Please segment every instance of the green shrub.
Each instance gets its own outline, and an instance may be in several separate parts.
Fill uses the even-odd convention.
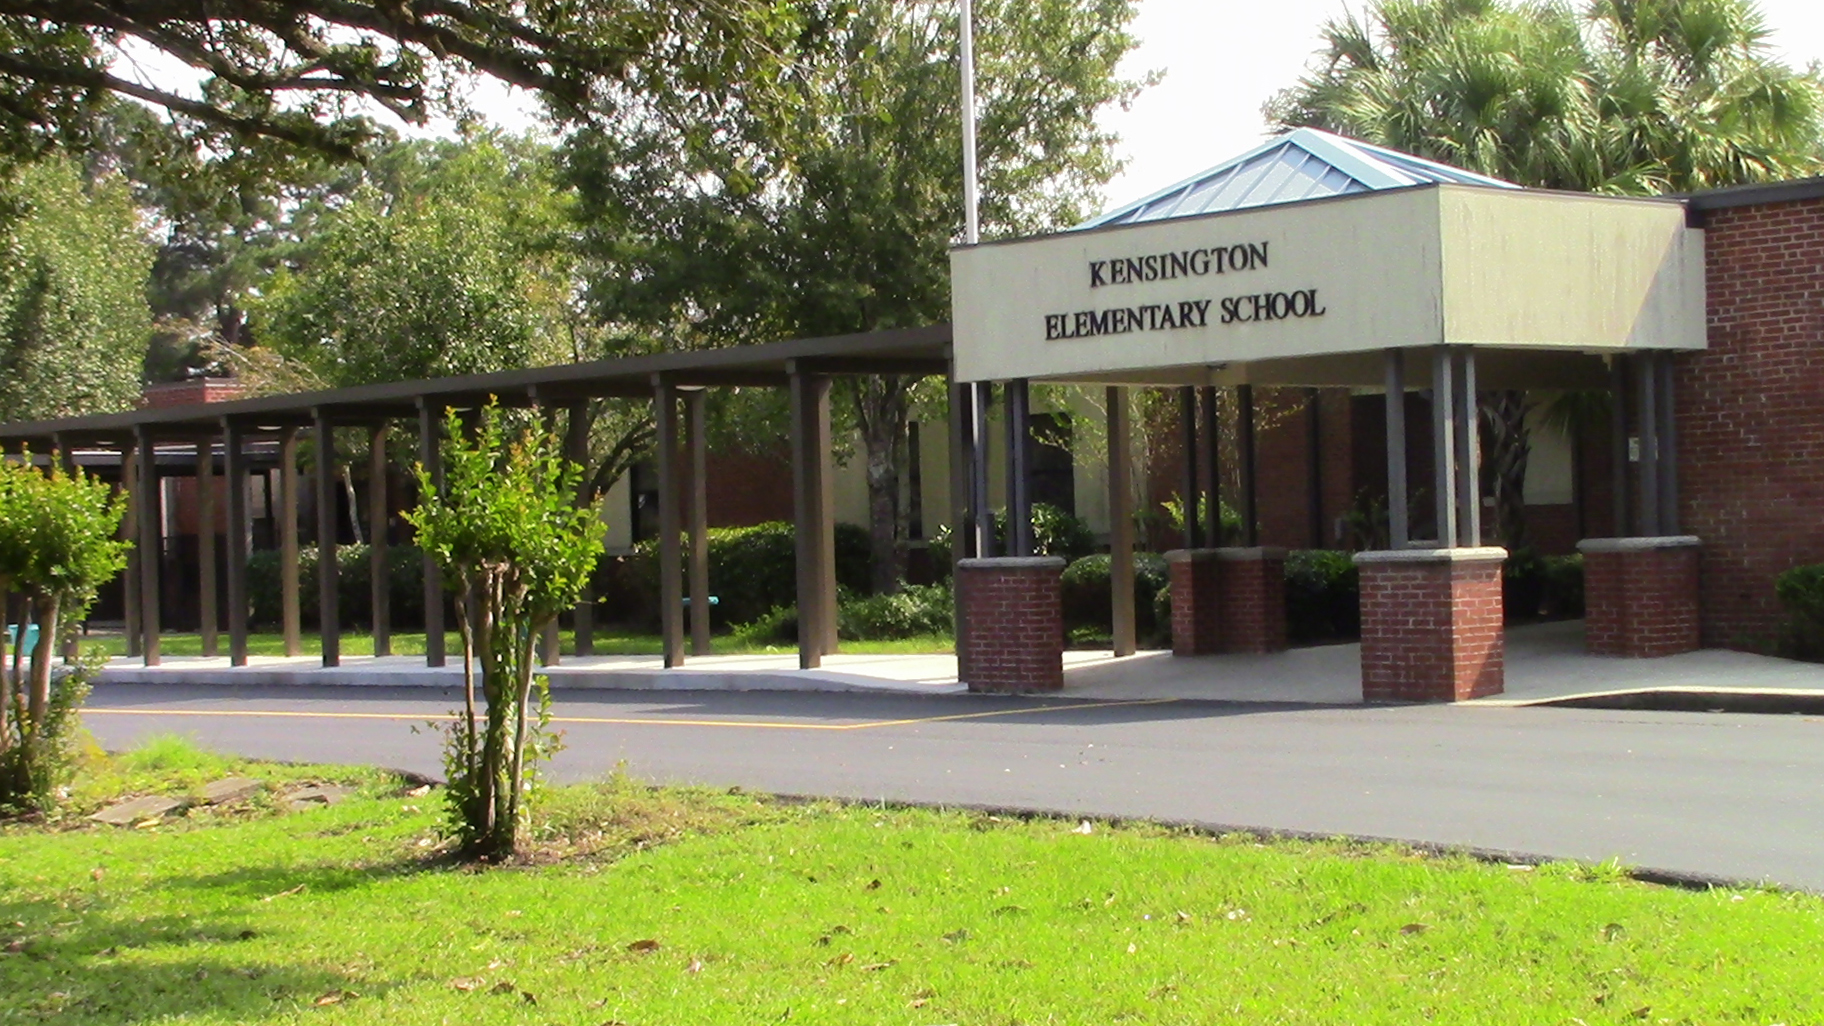
[[[1543,607],[1548,615],[1573,618],[1582,617],[1585,611],[1583,558],[1581,554],[1545,557],[1542,562],[1543,592]]]
[[[736,625],[731,630],[731,634],[736,640],[750,644],[765,645],[797,644],[798,616],[796,605],[776,606],[753,620]]]
[[[838,606],[838,634],[842,639],[864,641],[888,640],[935,635],[951,635],[954,629],[954,602],[952,590],[947,585],[906,585],[898,593],[850,598]]]
[[[1087,521],[1050,504],[1036,502],[1033,506],[1034,555],[1059,556],[1072,561],[1091,555],[1097,550],[1096,536]],[[948,524],[932,535],[928,543],[930,558],[940,577],[947,577],[952,560],[953,531]],[[997,555],[1006,553],[1006,518],[1004,509],[993,512],[994,545]]]
[[[1504,618],[1509,622],[1527,620],[1538,617],[1544,601],[1546,585],[1544,560],[1531,548],[1523,548],[1510,553],[1503,566],[1503,598]]]
[[[1285,565],[1285,596],[1288,639],[1293,642],[1312,642],[1358,637],[1360,632],[1359,605],[1359,576],[1350,553],[1331,550],[1298,550],[1288,554]]]
[[[1067,631],[1092,630],[1105,637],[1112,632],[1112,616],[1111,555],[1104,553],[1087,556],[1070,563],[1064,571],[1062,582],[1063,614]],[[1133,557],[1136,628],[1137,636],[1149,637],[1159,629],[1152,598],[1170,581],[1164,558],[1156,553],[1135,553]]]
[[[1788,654],[1798,658],[1817,660],[1824,657],[1824,563],[1794,567],[1780,574],[1775,581],[1776,595],[1788,614],[1785,647]]]
[[[388,548],[391,625],[395,630],[422,629],[424,617],[423,552],[414,545],[395,545]],[[342,629],[371,628],[372,618],[370,549],[365,543],[338,546],[338,617]],[[280,568],[280,553],[275,550],[259,550],[248,555],[248,587],[251,610],[251,624],[257,629],[278,628],[282,619]],[[301,549],[298,562],[302,625],[309,630],[318,626],[317,580],[318,550],[314,545]]]
[[[722,624],[748,624],[779,607],[795,605],[797,584],[795,530],[790,522],[774,521],[742,528],[712,528],[708,533],[709,588],[718,601],[713,617]],[[649,539],[638,544],[623,566],[631,608],[624,611],[630,623],[653,630],[658,623],[658,539]],[[837,586],[866,593],[870,582],[870,544],[865,528],[841,522],[835,528]]]

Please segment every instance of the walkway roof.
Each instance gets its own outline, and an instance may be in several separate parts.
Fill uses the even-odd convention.
[[[204,403],[53,420],[0,425],[0,442],[47,442],[57,435],[67,444],[123,441],[142,425],[160,439],[199,438],[220,433],[224,418],[232,418],[252,433],[308,424],[322,410],[336,424],[360,424],[418,416],[421,403],[435,408],[479,406],[496,396],[503,405],[559,404],[604,397],[650,397],[660,382],[681,387],[739,386],[784,387],[793,373],[942,375],[949,371],[951,331],[948,324],[714,349],[683,351],[435,379],[406,381],[212,403]]]
[[[1079,225],[1078,230],[1140,223],[1348,194],[1442,183],[1521,188],[1512,183],[1314,129],[1302,128],[1277,136],[1244,153],[1159,192]]]

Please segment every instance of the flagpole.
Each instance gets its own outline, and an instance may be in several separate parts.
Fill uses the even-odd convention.
[[[987,459],[987,410],[991,400],[992,384],[979,382],[965,388],[968,409],[963,413],[967,417],[971,467],[969,482],[970,538],[960,539],[973,556],[983,557],[992,556],[993,538],[992,524],[988,512]],[[965,244],[979,244],[978,183],[973,11],[972,0],[960,0],[960,58],[965,227]]]
[[[979,243],[978,184],[976,126],[976,110],[972,0],[960,0],[961,52],[961,96],[965,221],[965,244],[972,245]]]

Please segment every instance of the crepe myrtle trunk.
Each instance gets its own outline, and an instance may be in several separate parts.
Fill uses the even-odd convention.
[[[903,575],[904,548],[901,532],[900,485],[910,407],[911,378],[889,375],[858,380],[855,393],[856,415],[865,450],[869,516],[871,590],[878,595],[897,591]]]

